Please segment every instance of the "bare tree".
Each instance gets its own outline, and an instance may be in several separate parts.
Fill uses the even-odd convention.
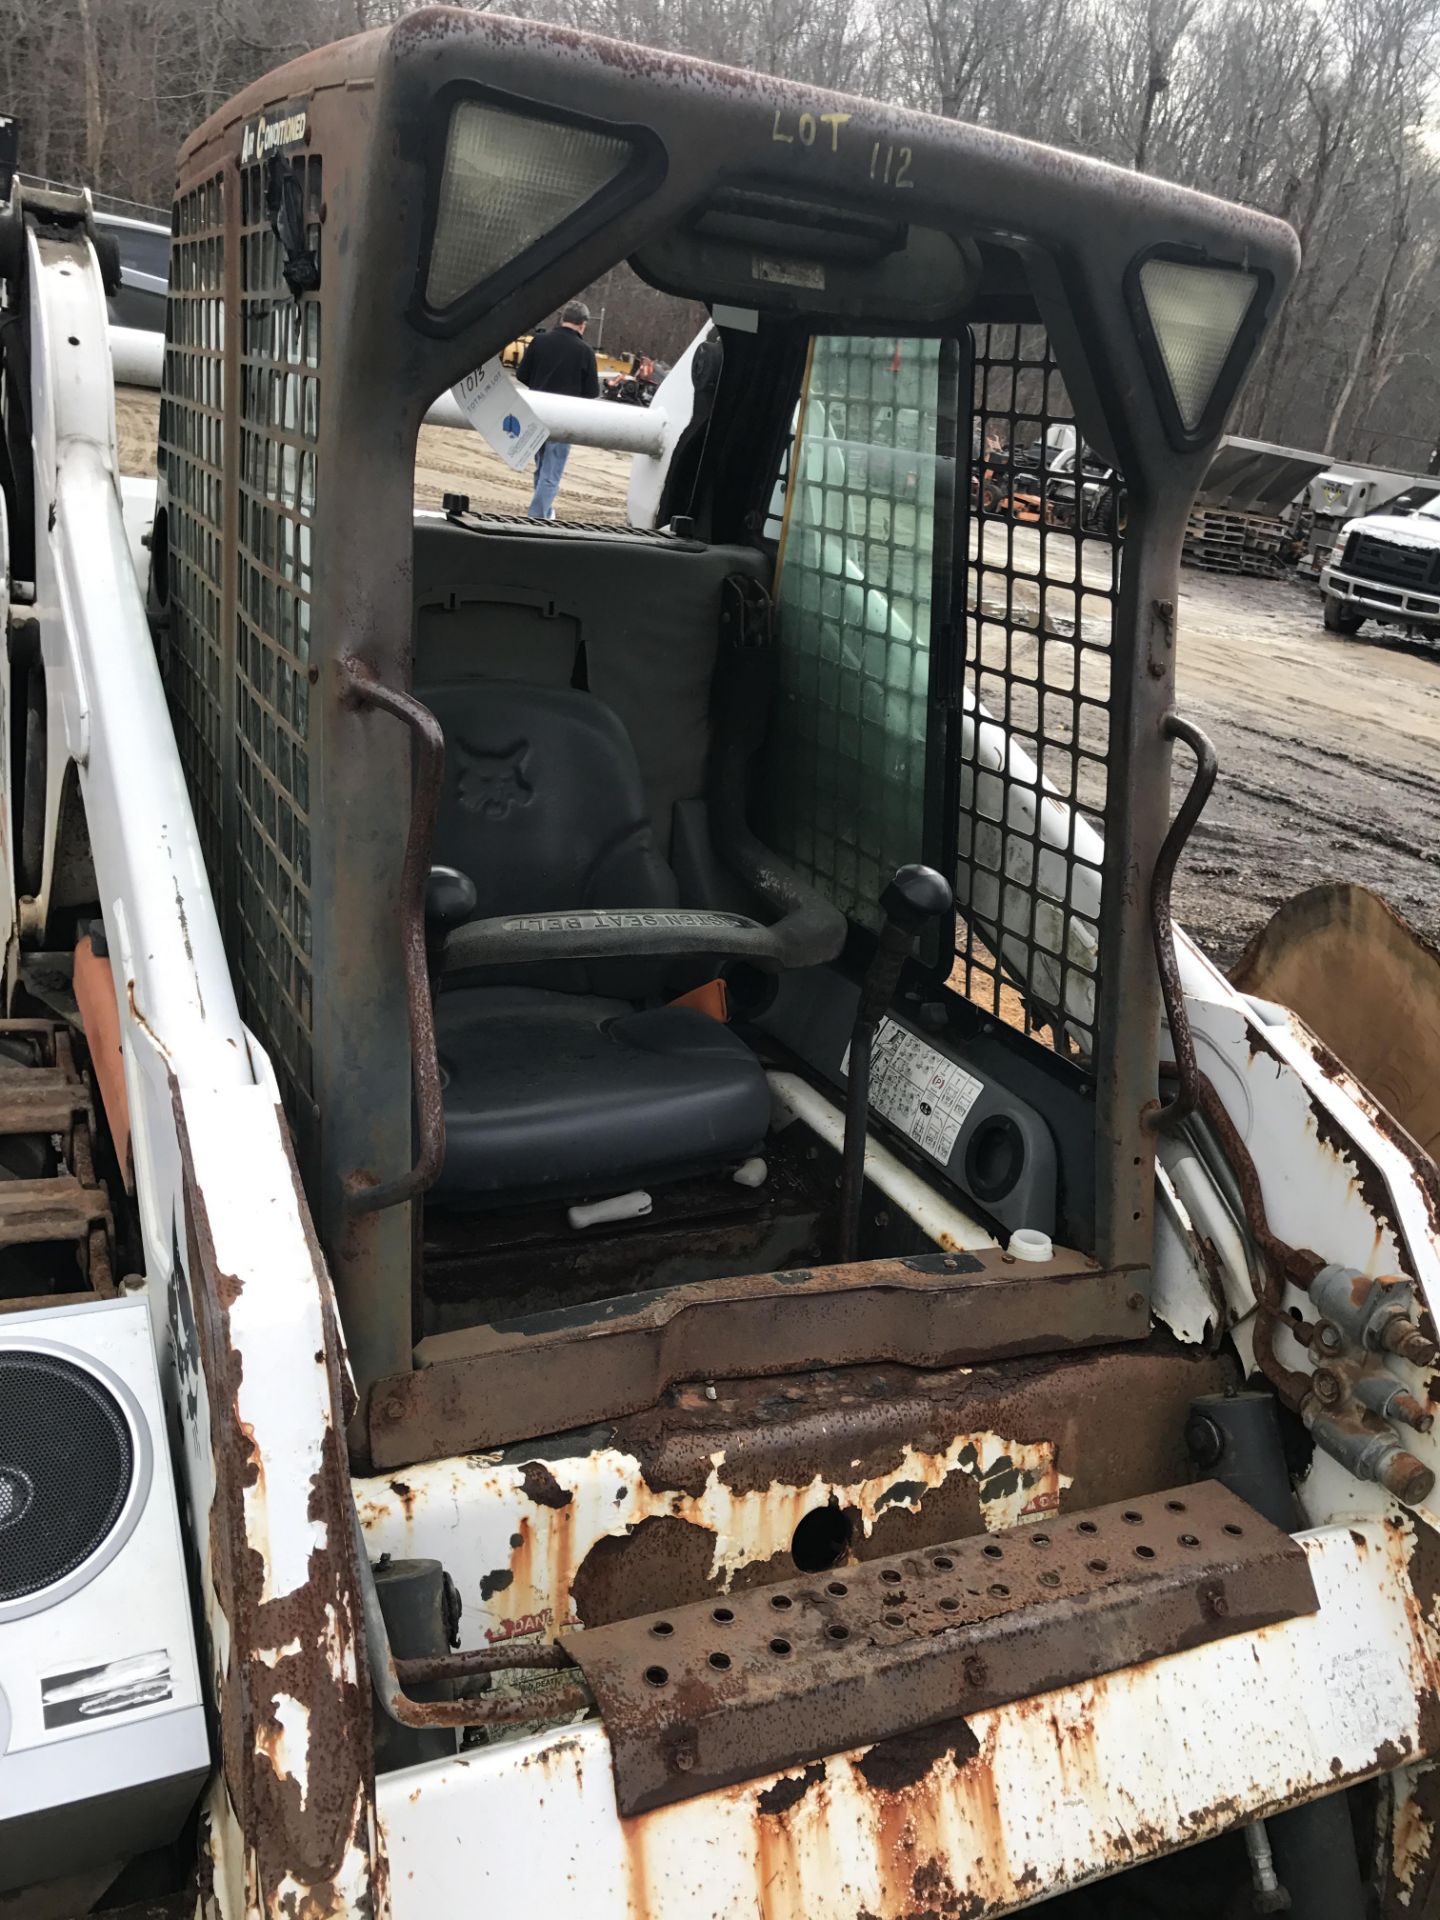
[[[920,107],[1069,147],[1261,207],[1295,224],[1306,265],[1243,403],[1246,431],[1411,464],[1433,443],[1440,406],[1427,330],[1440,293],[1440,170],[1423,127],[1435,101],[1440,0],[885,0],[689,0],[495,0],[499,4],[574,27]],[[0,105],[22,117],[25,164],[34,170],[159,204],[169,198],[175,151],[187,132],[259,74],[306,48],[402,15],[416,0],[0,0]],[[667,353],[690,316],[618,270],[604,282],[608,341]]]

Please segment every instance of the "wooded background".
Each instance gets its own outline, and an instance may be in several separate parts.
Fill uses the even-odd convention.
[[[884,0],[566,0],[498,8],[946,114],[1105,158],[1276,213],[1297,227],[1306,258],[1301,278],[1231,428],[1345,457],[1425,470],[1440,434],[1440,405],[1431,335],[1440,289],[1440,135],[1433,131],[1440,0]],[[174,156],[186,132],[253,78],[303,50],[399,16],[404,0],[0,0],[0,108],[19,115],[25,170],[145,202],[168,204]],[[623,272],[595,291],[608,307],[604,346],[674,353],[685,325]]]

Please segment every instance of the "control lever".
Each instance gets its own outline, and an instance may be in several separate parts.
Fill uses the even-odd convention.
[[[475,915],[478,899],[475,883],[469,876],[454,868],[434,865],[429,871],[424,898],[425,940],[431,999],[435,999],[446,935]]]
[[[954,912],[952,889],[940,873],[924,865],[907,865],[899,869],[880,897],[882,923],[876,948],[862,982],[859,1004],[850,1042],[839,1207],[837,1258],[842,1264],[857,1258],[868,1113],[871,1055],[874,1035],[894,996],[906,959],[912,956],[919,936],[928,924]]]

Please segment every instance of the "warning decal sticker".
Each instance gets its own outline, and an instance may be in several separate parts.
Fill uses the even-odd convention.
[[[954,1061],[892,1019],[886,1018],[877,1030],[872,1049],[870,1105],[942,1166],[948,1163],[956,1138],[985,1084]],[[849,1051],[847,1047],[842,1069],[848,1074]]]
[[[163,1649],[98,1666],[45,1677],[40,1682],[44,1724],[48,1728],[72,1725],[103,1716],[155,1705],[172,1697],[172,1680],[168,1655]]]

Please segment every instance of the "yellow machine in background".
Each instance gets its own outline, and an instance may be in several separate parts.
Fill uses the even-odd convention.
[[[602,379],[608,375],[624,375],[631,371],[635,355],[630,354],[616,355],[597,352],[596,356],[598,372]],[[517,368],[521,359],[533,336],[528,333],[517,338],[502,350],[501,357],[502,364],[513,371]]]

